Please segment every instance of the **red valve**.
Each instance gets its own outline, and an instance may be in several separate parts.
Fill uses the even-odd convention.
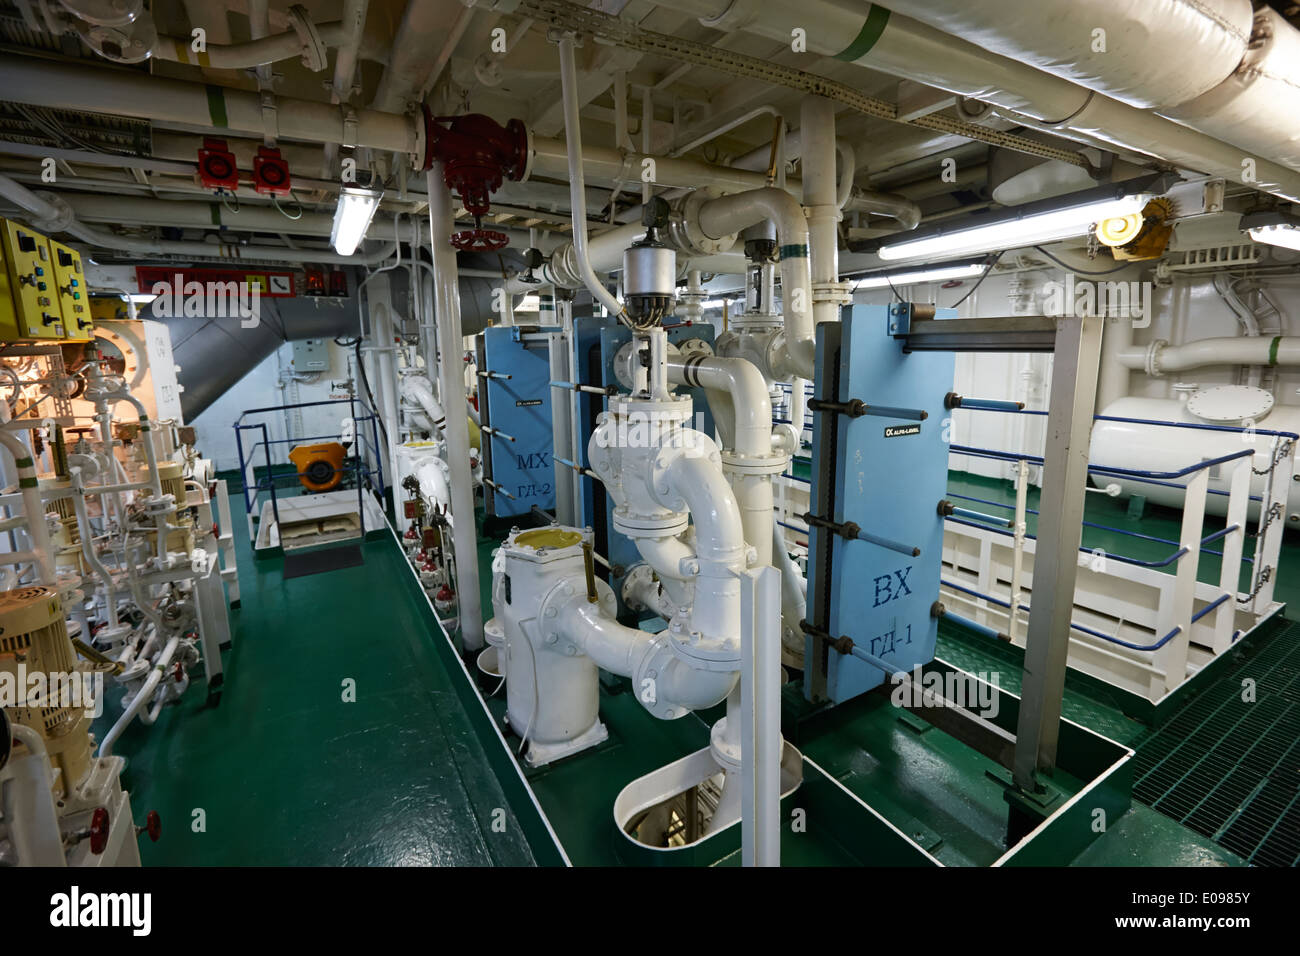
[[[288,196],[292,187],[291,176],[287,162],[282,158],[279,148],[260,146],[254,160],[253,176],[254,188],[260,194],[276,196]]]
[[[106,847],[110,829],[110,816],[108,810],[102,806],[94,810],[92,814],[89,833],[90,845],[90,850],[92,854],[98,855],[103,853]]]
[[[219,537],[219,528],[217,523],[213,521],[211,528],[211,534],[215,537]]]
[[[205,138],[198,152],[198,177],[202,186],[207,189],[222,189],[232,192],[237,190],[239,183],[239,175],[234,154],[227,147],[225,139]]]
[[[145,831],[153,842],[157,842],[161,833],[161,822],[159,814],[152,810],[147,813],[146,818]]]
[[[174,681],[180,682],[183,678],[184,672],[182,662],[177,661],[174,670]]]
[[[424,168],[429,168],[435,160],[444,163],[443,179],[448,188],[455,191],[466,209],[475,218],[475,228],[452,236],[452,244],[461,251],[493,251],[508,245],[508,237],[503,233],[481,229],[481,219],[489,211],[491,193],[500,187],[505,178],[517,181],[523,177],[528,164],[528,133],[522,121],[513,118],[504,127],[483,114],[433,117],[425,107],[426,157]]]
[[[414,523],[412,523],[408,528],[403,537],[408,540],[416,540],[418,536]]]

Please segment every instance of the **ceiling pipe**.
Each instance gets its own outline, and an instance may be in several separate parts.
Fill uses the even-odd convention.
[[[659,5],[696,16],[714,29],[741,30],[788,43],[793,29],[803,29],[809,51],[931,86],[1022,114],[1033,128],[1066,136],[1076,131],[1179,166],[1227,179],[1293,201],[1300,201],[1300,173],[1269,157],[1258,157],[1254,164],[1243,164],[1242,149],[1145,110],[1101,94],[873,4],[847,5],[827,0],[803,0],[798,4],[752,4],[742,0],[658,0]]]
[[[301,56],[306,46],[297,32],[287,32],[254,39],[248,42],[228,45],[207,44],[203,53],[194,52],[190,37],[180,38],[160,35],[152,51],[155,58],[175,63],[199,66],[209,69],[230,69],[235,70],[254,69]],[[334,21],[315,26],[323,44],[328,47],[339,47],[350,39],[344,22]]]
[[[155,125],[190,131],[213,131],[316,143],[339,143],[413,155],[423,160],[425,134],[423,117],[413,114],[402,115],[375,110],[354,110],[348,107],[266,94],[273,109],[264,107],[263,94],[153,76],[131,70],[113,70],[92,66],[9,56],[0,59],[0,86],[7,101],[33,106],[104,113],[150,121]]]
[[[1269,6],[1253,12],[1250,0],[1042,0],[1006,0],[993,10],[960,0],[887,0],[886,6],[940,30],[1132,106],[1152,110],[1186,126],[1300,169],[1300,133],[1293,118],[1300,114],[1300,33]],[[1104,26],[1104,47],[1099,47],[1095,30]],[[1194,56],[1194,69],[1188,69],[1188,55]]]
[[[390,112],[405,110],[408,105],[419,101],[440,75],[472,21],[474,10],[463,5],[449,27],[447,23],[447,5],[436,0],[408,0],[399,26],[394,33],[394,40],[387,66],[381,78],[372,101],[372,109]],[[436,47],[438,53],[430,55]]]

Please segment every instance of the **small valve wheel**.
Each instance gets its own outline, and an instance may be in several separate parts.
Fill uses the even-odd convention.
[[[142,832],[147,834],[152,842],[157,842],[161,834],[161,822],[160,817],[157,811],[151,810],[146,815],[146,823],[142,826],[137,826],[136,830],[137,838]]]
[[[509,243],[509,237],[504,233],[497,231],[478,228],[457,232],[451,236],[451,244],[458,250],[466,252],[483,252],[494,251],[504,248]]]

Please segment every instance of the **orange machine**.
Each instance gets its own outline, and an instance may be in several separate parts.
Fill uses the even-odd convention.
[[[297,445],[289,453],[289,458],[296,467],[301,484],[312,492],[324,492],[332,490],[340,484],[346,451],[343,445],[336,442]]]

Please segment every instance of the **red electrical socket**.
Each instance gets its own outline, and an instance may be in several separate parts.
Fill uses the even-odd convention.
[[[292,187],[291,176],[287,162],[281,157],[280,150],[274,147],[260,146],[254,161],[253,176],[254,188],[258,193],[275,196],[288,196]]]
[[[234,154],[228,149],[226,139],[206,138],[198,152],[198,177],[201,184],[205,189],[219,189],[235,192],[239,184],[239,175]]]

